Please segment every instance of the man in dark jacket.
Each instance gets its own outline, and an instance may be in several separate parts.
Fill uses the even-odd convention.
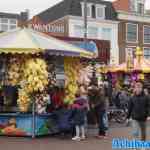
[[[146,123],[148,115],[149,103],[149,98],[144,94],[143,90],[143,86],[142,82],[138,82],[140,81],[136,82],[135,87],[133,93],[134,91],[134,95],[132,96],[130,101],[129,104],[128,117],[127,115],[128,120],[131,116],[133,123],[133,134],[134,138],[138,139],[140,136],[141,140],[146,140]]]

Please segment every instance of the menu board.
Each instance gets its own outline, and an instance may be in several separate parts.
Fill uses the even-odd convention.
[[[64,86],[65,84],[65,80],[66,78],[64,70],[64,59],[62,57],[58,57],[55,65],[56,69],[55,67],[56,70],[55,72],[56,74],[56,84],[59,86]]]

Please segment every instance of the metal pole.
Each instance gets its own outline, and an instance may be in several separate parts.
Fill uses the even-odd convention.
[[[87,0],[84,0],[84,41],[86,44],[87,40]]]
[[[32,138],[35,138],[35,134],[36,124],[35,116],[36,118],[35,113],[35,100],[33,100],[32,109]]]

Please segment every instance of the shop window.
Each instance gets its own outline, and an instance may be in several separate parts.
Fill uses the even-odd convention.
[[[83,37],[84,35],[84,28],[83,27],[79,25],[75,25],[74,28],[74,35],[77,37]]]
[[[91,38],[97,38],[98,36],[98,28],[94,27],[88,27],[88,37]]]

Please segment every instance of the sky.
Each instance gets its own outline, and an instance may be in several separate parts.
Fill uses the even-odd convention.
[[[5,12],[16,13],[20,13],[20,12],[25,10],[28,9],[30,10],[30,18],[34,15],[35,15],[41,12],[57,3],[63,0],[2,0],[4,1],[0,0],[2,1],[0,5],[0,12]],[[146,0],[146,7],[150,9],[150,0]],[[113,0],[107,0],[110,1],[115,1]]]

